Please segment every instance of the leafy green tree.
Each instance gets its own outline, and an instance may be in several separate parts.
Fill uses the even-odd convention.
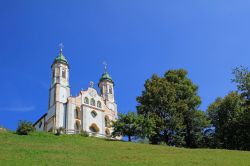
[[[152,118],[148,117],[144,117],[140,115],[137,115],[137,117],[138,131],[137,136],[144,139],[145,138],[147,138],[152,137],[150,136],[157,134],[155,133],[156,125],[155,120]]]
[[[248,68],[241,66],[239,67],[238,67],[233,70],[234,77],[235,78],[231,80],[237,84],[237,88],[242,97],[244,110],[241,115],[239,122],[238,130],[239,134],[238,136],[240,141],[240,145],[241,149],[248,150],[250,150],[250,106],[250,72]]]
[[[137,109],[138,114],[145,117],[149,117],[154,120],[155,126],[157,126],[154,130],[154,134],[149,137],[150,142],[154,144],[159,143],[163,141],[169,145],[182,146],[192,147],[198,143],[195,143],[197,134],[202,132],[202,128],[206,125],[200,126],[206,118],[201,119],[202,115],[197,111],[200,104],[201,100],[197,93],[198,89],[187,76],[187,71],[181,69],[177,70],[170,70],[165,73],[164,77],[160,77],[154,74],[150,79],[146,80],[143,91],[141,96],[137,97],[138,104]]]
[[[207,112],[210,119],[215,128],[215,135],[218,144],[217,147],[227,148],[228,149],[238,149],[240,146],[240,141],[238,135],[240,134],[239,131],[239,122],[241,118],[243,111],[242,103],[243,103],[241,96],[241,95],[236,92],[231,92],[226,96],[222,99],[223,98],[217,98],[214,103],[211,104],[208,108]]]
[[[208,117],[211,119],[211,122],[215,128],[214,141],[216,147],[231,149],[240,149],[249,150],[250,148],[250,88],[250,73],[247,67],[240,66],[235,68],[232,73],[233,73],[234,77],[232,81],[237,84],[237,92],[231,92],[223,98],[217,98],[214,103],[213,103],[208,107],[207,112]]]
[[[184,122],[186,124],[185,131],[186,129],[186,134],[185,138],[186,146],[193,148],[203,147],[204,146],[202,142],[203,140],[204,134],[203,130],[208,127],[209,127],[210,123],[210,122],[203,111],[199,111],[194,110],[190,111],[189,116],[185,115]]]
[[[28,135],[29,133],[34,131],[35,129],[33,126],[32,122],[27,121],[23,120],[19,121],[18,127],[16,131],[17,134],[22,135]]]
[[[117,136],[121,135],[124,136],[128,136],[128,140],[131,141],[133,136],[136,136],[139,130],[138,119],[137,114],[133,112],[129,112],[128,114],[119,114],[118,120],[114,122],[113,121],[113,125],[114,129],[113,136]]]
[[[126,114],[119,114],[118,120],[114,122],[113,123],[114,130],[113,135],[114,136],[120,136],[118,135],[128,136],[128,140],[131,141],[133,136],[135,138],[140,138],[144,139],[149,137],[154,134],[155,134],[154,130],[156,127],[156,125],[153,119],[148,117],[144,117],[133,112],[129,112]]]
[[[241,95],[245,101],[247,103],[245,103],[248,107],[250,104],[250,73],[248,69],[248,68],[242,66],[238,67],[237,66],[234,70],[233,68],[233,72],[234,78],[231,80],[237,84],[237,88]]]

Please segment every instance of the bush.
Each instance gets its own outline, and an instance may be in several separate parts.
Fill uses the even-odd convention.
[[[35,129],[32,123],[33,122],[25,121],[27,120],[23,120],[19,121],[18,127],[16,131],[17,134],[22,135],[28,135],[29,133],[34,131]]]
[[[84,137],[88,137],[89,135],[87,131],[83,130],[81,130],[80,135]]]

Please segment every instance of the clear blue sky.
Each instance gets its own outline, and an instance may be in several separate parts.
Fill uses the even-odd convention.
[[[64,53],[68,60],[71,67],[70,74],[70,82],[72,94],[78,93],[82,88],[86,88],[91,80],[97,83],[103,71],[102,61],[106,60],[109,64],[108,70],[115,82],[115,94],[119,112],[136,111],[136,98],[143,89],[144,81],[154,73],[161,75],[169,69],[183,68],[189,71],[189,76],[195,84],[199,85],[199,94],[202,99],[201,109],[205,110],[210,103],[218,96],[223,96],[231,90],[235,89],[235,85],[231,83],[231,72],[233,68],[239,65],[249,66],[250,60],[250,1],[234,0],[152,0],[119,0],[63,1],[47,0],[39,1],[29,0],[25,1],[1,0],[0,5],[0,86],[1,90],[0,97],[0,124],[11,129],[16,129],[18,120],[23,119],[34,121],[47,111],[48,99],[48,92],[51,74],[50,67],[55,57],[58,53],[58,46],[59,42],[64,42]]]

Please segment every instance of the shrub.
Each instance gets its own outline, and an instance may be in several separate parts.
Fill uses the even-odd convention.
[[[28,135],[29,133],[34,131],[35,129],[32,123],[33,122],[25,121],[27,120],[23,120],[19,121],[18,127],[16,131],[17,134],[22,135]]]
[[[81,130],[80,135],[84,137],[88,137],[89,135],[87,131],[83,130]]]

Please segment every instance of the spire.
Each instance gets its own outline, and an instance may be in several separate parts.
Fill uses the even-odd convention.
[[[67,60],[63,54],[63,50],[64,46],[61,42],[59,45],[59,54],[55,59],[53,64],[57,62],[59,62],[64,63],[68,65],[68,64]]]
[[[104,60],[103,64],[104,66],[104,73],[103,73],[101,78],[100,78],[99,82],[104,81],[104,80],[109,81],[113,83],[113,81],[110,75],[108,74],[107,69],[107,64]]]
[[[106,61],[103,62],[104,68],[104,72],[107,73],[107,65]]]
[[[59,46],[59,55],[62,55],[63,54],[63,50],[64,46],[63,43],[61,43],[57,46]]]

